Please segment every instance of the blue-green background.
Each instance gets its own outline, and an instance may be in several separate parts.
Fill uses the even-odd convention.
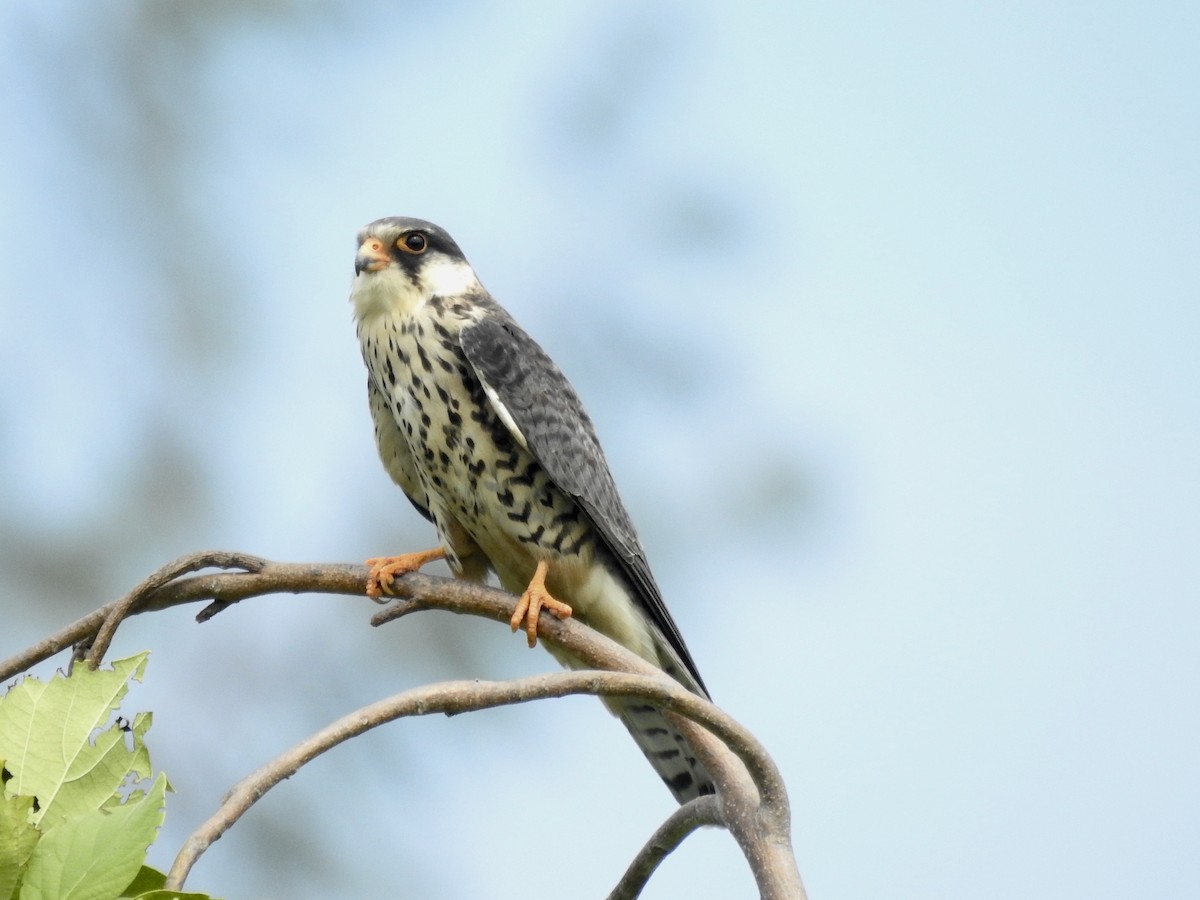
[[[778,759],[792,792],[796,854],[814,898],[1191,898],[1200,894],[1200,604],[1200,8],[1188,3],[583,3],[12,2],[0,8],[0,651],[4,656],[127,589],[168,558],[212,546],[291,560],[350,560],[429,545],[432,535],[377,464],[347,296],[355,230],[380,215],[422,215],[452,231],[491,290],[558,360],[589,404],[668,601],[717,701],[750,727]],[[190,885],[231,898],[602,896],[673,803],[620,727],[590,699],[391,726],[326,756],[270,795],[194,869]],[[113,652],[155,651],[129,707],[155,710],[152,752],[176,788],[153,860],[162,866],[236,779],[341,713],[406,687],[442,678],[505,677],[553,666],[495,625],[432,613],[371,631],[366,600],[284,596],[245,603],[201,628],[185,610],[130,621]],[[648,898],[752,897],[753,883],[729,836],[708,831],[687,842],[652,882]]]

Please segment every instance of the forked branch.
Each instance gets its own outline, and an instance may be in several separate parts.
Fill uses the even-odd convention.
[[[577,621],[542,616],[538,636],[598,670],[561,672],[506,682],[454,682],[421,687],[378,702],[338,720],[240,782],[219,809],[186,843],[172,868],[167,886],[179,889],[196,858],[272,786],[316,756],[356,734],[400,717],[433,713],[450,714],[578,693],[641,697],[666,710],[717,782],[718,795],[683,805],[659,828],[631,865],[609,898],[636,897],[662,858],[699,826],[718,823],[728,828],[746,856],[763,898],[774,900],[805,897],[790,842],[790,813],[786,791],[777,767],[755,738],[712,703],[687,691],[655,667]],[[365,595],[368,570],[360,565],[275,563],[247,554],[208,552],[191,555],[164,566],[127,594],[0,665],[0,679],[6,679],[72,646],[94,666],[99,664],[119,624],[128,616],[203,600],[212,601],[196,616],[201,622],[248,597],[281,592]],[[398,578],[393,587],[397,599],[371,619],[375,626],[424,609],[442,609],[508,623],[517,599],[498,589],[415,573]],[[241,570],[190,575],[206,566]]]

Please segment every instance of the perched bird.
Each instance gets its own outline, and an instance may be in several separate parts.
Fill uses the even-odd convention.
[[[379,597],[395,576],[444,557],[457,577],[481,581],[493,570],[504,589],[522,597],[511,626],[524,627],[534,647],[540,610],[562,617],[573,615],[659,667],[691,691],[708,697],[698,671],[662,598],[633,525],[620,498],[590,420],[573,388],[545,352],[484,289],[459,247],[445,230],[420,219],[392,217],[374,221],[359,232],[351,298],[368,379],[368,394],[378,450],[387,472],[421,514],[436,526],[439,548],[371,561],[370,595]],[[660,710],[635,699],[606,699],[679,802],[714,792],[713,780]],[[565,666],[580,665],[563,653],[554,653]]]

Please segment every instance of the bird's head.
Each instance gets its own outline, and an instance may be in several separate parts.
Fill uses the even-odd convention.
[[[446,231],[431,223],[416,218],[388,217],[371,223],[358,232],[355,272],[351,295],[358,318],[388,313],[411,313],[434,297],[455,298],[481,289],[477,277],[458,246]]]

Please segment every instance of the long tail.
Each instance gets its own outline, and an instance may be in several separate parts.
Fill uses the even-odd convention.
[[[636,698],[606,699],[606,704],[625,726],[652,766],[678,801],[682,803],[699,796],[717,792],[712,778],[702,764],[695,758],[689,745],[658,708]]]
[[[638,698],[602,698],[605,705],[622,722],[652,766],[678,801],[682,803],[701,795],[717,793],[710,774],[696,758],[685,738],[676,730],[660,709]],[[668,674],[689,690],[703,697],[708,696],[678,660],[664,640],[656,636],[655,649],[659,657],[655,662]],[[562,664],[571,668],[587,668],[579,660],[548,645],[547,650]]]
[[[682,803],[702,795],[716,793],[716,787],[710,774],[696,758],[689,743],[675,728],[660,709],[638,698],[610,698],[605,700],[607,706],[623,723],[652,766],[678,801]],[[693,693],[706,698],[707,693],[680,660],[663,636],[654,629],[655,650],[658,656],[657,664],[670,676]]]

